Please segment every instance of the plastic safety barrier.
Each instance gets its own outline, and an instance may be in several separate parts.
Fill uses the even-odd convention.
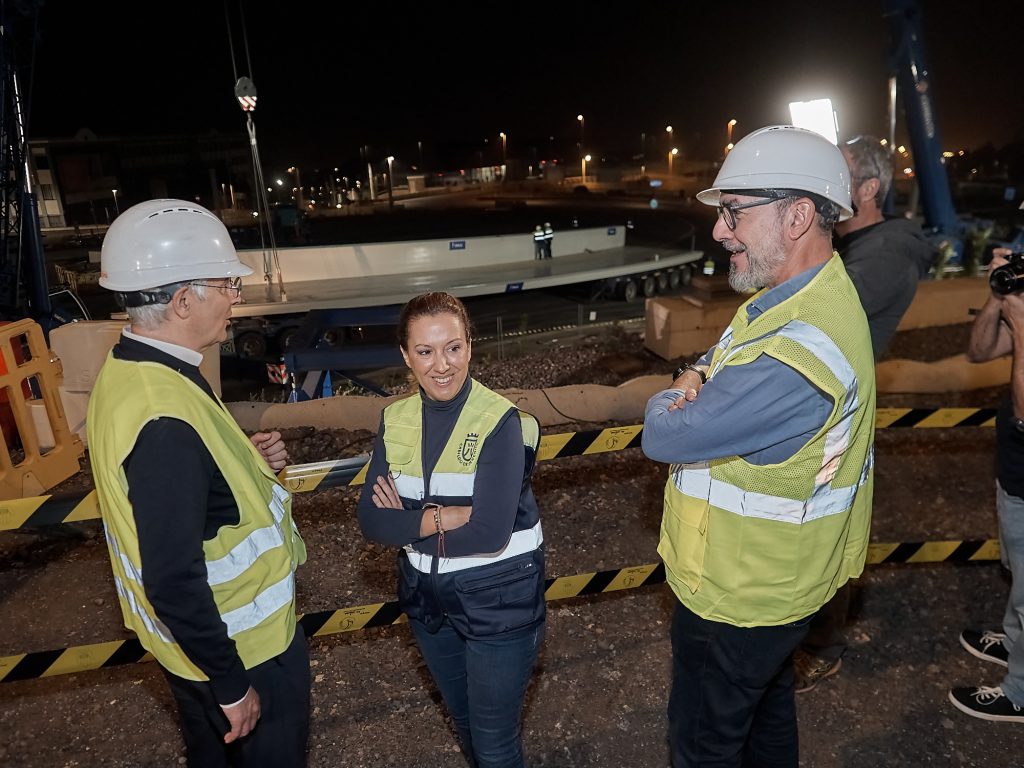
[[[136,638],[0,657],[0,683],[82,672],[124,664],[153,660]],[[897,543],[877,543],[869,545],[867,560],[868,564],[963,562],[999,560],[999,540],[973,541],[944,541]],[[665,582],[664,564],[657,563],[546,579],[545,597],[549,601],[637,588]],[[402,623],[405,619],[396,601],[386,602],[299,615],[299,619],[307,636],[316,637]]]
[[[0,498],[11,499],[37,495],[59,484],[80,471],[79,459],[84,456],[84,449],[78,436],[70,431],[59,393],[62,369],[59,361],[52,356],[39,325],[28,319],[0,325],[0,430],[3,434],[3,443],[0,447]]]
[[[98,518],[100,514],[94,490],[83,494],[54,495],[0,501],[0,530],[47,526]],[[597,430],[554,434],[542,436],[538,450],[538,460],[548,460],[618,451],[640,447],[643,425],[631,425]],[[877,409],[876,428],[923,428],[994,427],[996,410],[991,408],[899,409]],[[281,480],[291,492],[300,493],[358,484],[364,483],[368,457],[363,455],[346,459],[324,461],[286,467],[280,474]]]

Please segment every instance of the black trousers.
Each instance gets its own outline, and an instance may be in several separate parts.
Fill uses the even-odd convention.
[[[301,626],[297,626],[293,641],[283,653],[248,670],[251,684],[260,697],[261,717],[249,736],[226,745],[222,739],[230,729],[227,718],[214,698],[209,683],[188,680],[163,670],[178,705],[183,735],[187,747],[189,768],[303,768],[306,764],[306,753],[309,725],[310,679],[308,648]]]
[[[798,739],[791,654],[805,636],[811,617],[786,625],[744,628],[703,619],[678,602],[672,625],[672,684],[668,710],[670,746],[674,768],[798,768]]]

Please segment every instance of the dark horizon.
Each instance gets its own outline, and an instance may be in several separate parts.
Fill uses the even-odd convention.
[[[788,101],[831,96],[843,136],[886,133],[889,35],[881,4],[808,9],[792,0],[774,3],[736,6],[631,4],[629,16],[579,2],[488,7],[466,2],[447,3],[443,15],[421,6],[356,7],[313,3],[286,10],[260,4],[244,8],[252,76],[260,94],[255,120],[264,167],[355,165],[365,144],[378,161],[391,154],[406,165],[418,165],[420,141],[425,160],[448,146],[464,146],[471,155],[500,157],[500,131],[508,135],[508,157],[547,157],[553,144],[566,160],[575,160],[582,112],[584,150],[592,154],[639,155],[645,133],[651,164],[674,144],[685,158],[714,159],[725,145],[728,119],[737,119],[734,140],[763,125],[789,122]],[[248,72],[239,1],[227,0],[236,62],[232,67],[224,3],[166,12],[156,28],[141,23],[136,5],[118,2],[95,6],[49,1],[41,9],[32,85],[29,138],[65,138],[86,127],[102,137],[205,132],[245,135],[245,118],[233,96],[234,77]],[[937,123],[946,149],[975,149],[989,143],[999,146],[1024,138],[1024,107],[1006,85],[1018,82],[1023,64],[1014,44],[1024,13],[1018,4],[979,0],[968,9],[921,3]],[[24,69],[32,53],[23,44],[18,57]],[[672,144],[663,128],[673,125]],[[484,7],[500,16],[483,18]]]

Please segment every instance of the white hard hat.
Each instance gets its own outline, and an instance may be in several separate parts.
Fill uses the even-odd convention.
[[[181,200],[160,199],[147,201],[133,206],[117,217],[108,230],[102,245],[100,285],[113,291],[134,292],[165,285],[193,280],[247,276],[254,270],[240,262],[228,232],[223,223],[207,209],[197,204]]]
[[[806,193],[832,202],[838,207],[838,220],[843,221],[853,216],[851,201],[851,174],[840,149],[818,133],[793,126],[769,126],[751,133],[738,142],[727,156],[711,188],[698,193],[697,199],[704,204],[718,206],[721,193],[752,194],[765,190],[789,190]]]

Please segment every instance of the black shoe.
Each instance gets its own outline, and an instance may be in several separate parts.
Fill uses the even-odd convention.
[[[949,693],[949,699],[956,708],[969,715],[978,718],[991,721],[1014,722],[1024,723],[1024,708],[1013,704],[1005,695],[1000,687],[980,687],[976,688],[954,688]]]
[[[975,657],[998,664],[1004,667],[1008,667],[1009,652],[1003,642],[1006,636],[1001,633],[988,631],[964,630],[961,634],[959,639],[962,646]]]

